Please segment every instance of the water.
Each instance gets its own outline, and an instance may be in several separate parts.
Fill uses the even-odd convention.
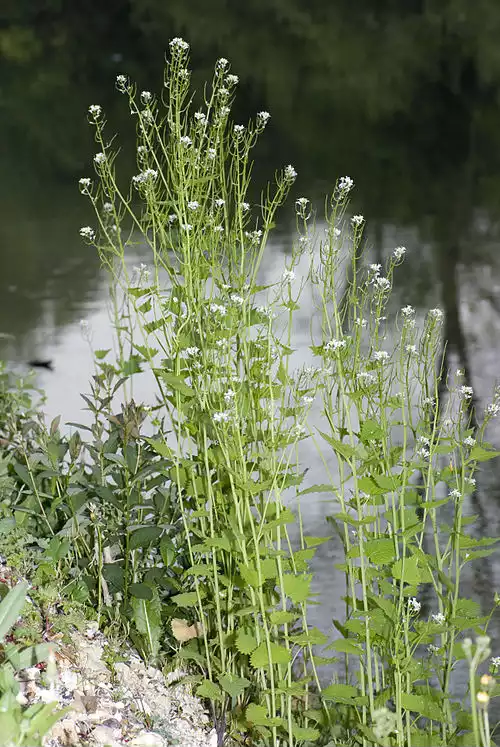
[[[267,108],[273,116],[257,152],[256,180],[262,185],[278,166],[293,162],[300,174],[262,270],[266,283],[278,279],[293,231],[293,199],[309,195],[321,207],[321,195],[331,189],[338,176],[349,173],[357,182],[352,211],[366,215],[369,253],[376,262],[399,245],[407,246],[407,259],[397,275],[394,302],[397,307],[412,303],[420,312],[438,305],[444,310],[450,366],[464,368],[476,394],[479,413],[488,402],[500,372],[500,149],[499,104],[494,92],[500,76],[487,52],[495,47],[487,30],[500,22],[498,3],[492,1],[472,24],[443,15],[440,25],[417,8],[375,11],[338,2],[328,12],[313,8],[301,18],[293,18],[293,3],[283,4],[281,21],[270,11],[264,20],[259,2],[246,3],[244,19],[233,9],[201,19],[186,4],[135,0],[131,15],[109,13],[97,27],[76,12],[58,20],[58,33],[46,18],[21,18],[25,28],[38,33],[18,49],[13,32],[3,47],[1,116],[0,331],[13,337],[0,340],[0,354],[20,372],[35,357],[53,359],[54,372],[40,371],[37,382],[47,391],[47,418],[60,414],[63,421],[86,422],[79,393],[88,391],[93,368],[89,347],[80,331],[80,319],[90,321],[94,348],[113,347],[107,308],[107,280],[94,254],[78,237],[78,227],[92,222],[92,215],[77,188],[77,178],[90,174],[94,145],[83,114],[90,103],[102,103],[109,114],[110,131],[122,130],[125,152],[134,135],[124,99],[112,94],[114,75],[125,72],[138,77],[140,86],[159,89],[164,39],[185,34],[193,43],[194,65],[203,74],[218,54],[229,57],[242,83],[234,121],[245,121],[252,112]],[[321,604],[311,610],[313,624],[331,633],[331,619],[342,615],[342,584],[332,581],[332,565],[341,560],[341,549],[334,541],[320,547],[315,563],[314,588]],[[500,536],[500,466],[495,460],[484,467],[478,479],[477,503],[468,508],[478,514],[480,532]],[[466,589],[488,610],[499,583],[500,563],[486,558],[466,577]],[[307,533],[317,536],[331,534],[325,518],[335,507],[312,494],[303,508]],[[311,307],[306,295],[295,320],[296,366],[307,361]],[[305,485],[322,482],[322,465],[313,447],[305,446],[304,460],[310,468]],[[434,46],[419,47],[419,41],[432,26]],[[493,445],[500,446],[500,430],[495,423],[488,435]],[[138,383],[135,398],[149,399],[149,387]],[[499,655],[500,636],[497,625],[492,630]],[[39,58],[37,43],[51,52]],[[466,28],[468,45],[459,45]]]

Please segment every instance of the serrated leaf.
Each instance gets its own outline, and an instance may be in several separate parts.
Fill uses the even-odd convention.
[[[298,634],[293,635],[289,638],[293,643],[304,646],[309,644],[314,645],[324,645],[329,639],[325,634],[317,628],[313,627]]]
[[[196,605],[198,600],[197,592],[187,592],[172,596],[171,601],[175,604],[180,607],[192,607]]]
[[[322,690],[321,696],[326,700],[346,700],[350,701],[358,695],[358,691],[356,687],[346,684],[333,684]]]
[[[206,698],[212,701],[216,701],[223,702],[224,698],[223,694],[219,686],[215,683],[209,680],[205,679],[197,686],[196,693],[198,697]]]
[[[274,625],[278,625],[290,623],[297,619],[299,615],[288,611],[282,610],[274,611],[270,614],[270,622]]]
[[[370,561],[377,565],[383,565],[394,561],[396,554],[393,540],[391,539],[380,538],[366,541],[363,545],[363,552]]]
[[[159,527],[153,526],[145,526],[147,527],[142,527],[134,531],[130,534],[129,545],[130,550],[134,550],[140,548],[146,548],[157,541],[162,534],[163,530]]]
[[[362,423],[360,431],[360,439],[363,443],[367,443],[372,440],[376,439],[378,440],[383,438],[384,432],[379,423],[372,419],[367,419]]]
[[[263,642],[254,650],[250,657],[251,665],[255,668],[260,668],[267,667],[271,664],[280,664],[285,665],[289,663],[291,659],[291,654],[289,650],[273,642],[269,642],[269,649],[266,642]]]
[[[269,720],[267,710],[264,706],[260,706],[256,704],[252,703],[247,707],[245,713],[245,717],[248,722],[253,724],[260,725],[268,725]]]
[[[352,640],[344,638],[334,640],[330,645],[326,647],[328,651],[329,650],[334,650],[340,653],[356,655],[358,656],[363,654],[363,648]]]
[[[251,683],[249,680],[244,677],[240,677],[236,675],[228,673],[229,674],[224,674],[219,677],[219,682],[223,690],[233,698],[238,698]]]
[[[239,652],[243,654],[249,654],[253,652],[256,648],[258,644],[254,636],[240,629],[237,633],[236,638],[236,647]]]
[[[408,710],[416,712],[426,717],[443,723],[446,719],[443,708],[439,706],[434,699],[425,695],[410,694],[406,693],[401,693],[401,703],[402,707]]]
[[[469,457],[469,461],[474,461],[483,462],[500,456],[500,452],[498,451],[487,449],[479,445],[472,447]]]
[[[339,440],[319,430],[318,431],[323,439],[332,446],[336,453],[343,457],[345,460],[349,460],[355,457],[356,453],[355,448],[350,445]]]
[[[310,727],[301,727],[293,724],[292,729],[293,736],[300,741],[313,741],[317,740],[320,736],[320,730]]]
[[[167,458],[172,457],[173,453],[171,448],[164,442],[150,438],[145,438],[144,440],[161,456]]]
[[[308,574],[301,575],[289,574],[285,574],[283,578],[283,585],[285,593],[294,603],[298,604],[307,600],[310,593],[310,586],[312,579],[312,575]]]
[[[406,557],[405,559],[401,558],[392,565],[391,571],[394,578],[414,586],[419,584],[422,579],[420,571],[419,571],[417,558],[413,557]]]

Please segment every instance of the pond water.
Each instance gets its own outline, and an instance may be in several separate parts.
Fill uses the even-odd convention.
[[[93,219],[77,187],[78,177],[90,174],[94,145],[86,128],[85,111],[90,102],[109,106],[111,128],[123,129],[125,146],[133,134],[124,100],[109,96],[116,73],[129,72],[153,90],[161,85],[160,68],[166,39],[178,34],[194,41],[193,64],[203,74],[219,54],[230,57],[243,89],[235,111],[240,121],[256,110],[269,109],[272,118],[257,152],[256,179],[263,184],[276,168],[292,162],[300,174],[262,267],[266,283],[278,279],[293,235],[293,201],[298,195],[310,196],[321,209],[321,195],[331,190],[338,176],[350,174],[356,182],[352,208],[367,217],[367,245],[373,261],[379,261],[399,245],[407,246],[407,259],[397,275],[394,304],[413,304],[421,314],[434,305],[443,308],[450,366],[466,369],[466,383],[474,387],[479,417],[500,377],[500,193],[498,71],[486,73],[472,53],[446,43],[460,32],[445,36],[438,51],[418,46],[416,32],[407,39],[409,19],[360,9],[361,26],[347,25],[348,9],[341,3],[314,24],[314,10],[292,21],[294,2],[287,3],[284,22],[258,20],[260,3],[248,3],[248,18],[238,19],[232,9],[209,20],[206,39],[195,12],[174,1],[168,11],[153,0],[131,3],[134,13],[125,19],[114,12],[97,29],[81,16],[61,17],[52,9],[54,28],[46,29],[44,18],[22,20],[28,38],[26,60],[17,58],[15,33],[3,47],[1,118],[0,325],[0,356],[21,372],[34,357],[53,360],[54,371],[40,371],[37,382],[47,393],[47,418],[60,414],[63,421],[85,421],[80,392],[88,392],[94,363],[80,328],[81,318],[90,321],[95,348],[107,348],[113,344],[107,306],[108,282],[92,249],[82,243],[77,230]],[[315,587],[321,604],[312,609],[313,623],[330,632],[332,618],[341,616],[343,584],[331,585],[332,564],[340,561],[340,547],[333,542],[322,546],[315,562]],[[479,514],[479,526],[490,535],[500,536],[500,465],[493,461],[480,472],[473,510]],[[498,560],[484,559],[466,580],[466,588],[488,609],[500,584]],[[325,518],[333,506],[312,495],[303,508],[307,534],[329,534]],[[311,308],[305,297],[296,318],[295,343],[298,364],[308,355]],[[309,484],[321,482],[322,464],[312,446],[305,453]],[[388,69],[383,44],[396,21],[400,42],[391,52],[400,55]],[[373,21],[384,38],[377,47],[370,29]],[[236,32],[240,24],[254,24],[255,35]],[[500,447],[500,428],[491,427],[490,441]],[[410,23],[431,23],[415,9]],[[498,648],[500,637],[497,624],[491,628]],[[149,392],[139,388],[135,397],[147,399]],[[495,4],[486,4],[496,20]],[[52,52],[39,58],[39,47]],[[40,31],[36,44],[29,34]],[[431,71],[432,53],[438,62]],[[345,54],[355,58],[347,66]]]

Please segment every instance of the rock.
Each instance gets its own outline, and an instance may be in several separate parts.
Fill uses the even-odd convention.
[[[91,739],[95,741],[99,745],[106,745],[106,747],[120,747],[121,730],[114,729],[104,725],[97,725],[90,734]]]
[[[65,718],[55,724],[50,733],[51,740],[55,740],[63,747],[76,747],[80,744],[80,740],[75,723],[71,718]]]
[[[130,743],[131,747],[165,747],[165,742],[161,735],[154,732],[142,732],[133,739]]]

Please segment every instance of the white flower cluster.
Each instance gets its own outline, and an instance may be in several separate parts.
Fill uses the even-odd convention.
[[[463,442],[463,445],[471,448],[475,446],[476,442],[476,439],[473,438],[469,436],[470,437],[466,437]]]
[[[245,129],[244,125],[239,124],[235,124],[233,129],[236,136],[239,137],[244,134]]]
[[[207,152],[207,155],[210,160],[215,160],[217,153],[215,148],[209,148]]]
[[[406,318],[410,318],[414,316],[415,314],[415,310],[411,305],[407,305],[401,309],[401,311],[402,315]]]
[[[406,253],[406,248],[403,246],[399,246],[394,249],[393,255],[396,261],[401,261],[404,257]]]
[[[462,493],[457,489],[453,489],[450,493],[450,497],[458,501],[462,498]]]
[[[373,358],[375,361],[383,363],[388,361],[389,357],[389,355],[387,351],[380,350],[382,351],[375,351],[373,354]]]
[[[96,153],[93,160],[96,165],[99,166],[103,165],[106,161],[106,156],[103,152],[99,152],[97,153]]]
[[[205,123],[206,119],[206,115],[204,112],[199,111],[195,112],[194,117],[197,122],[201,124]]]
[[[434,308],[429,311],[429,316],[434,319],[437,321],[435,322],[441,322],[444,316],[444,315],[442,310],[438,308]]]
[[[141,92],[140,97],[141,101],[144,105],[148,105],[151,103],[152,99],[152,95],[150,91],[145,90]]]
[[[128,80],[126,76],[122,74],[118,74],[116,78],[116,86],[118,91],[122,93],[125,93],[128,89]]]
[[[500,405],[496,403],[490,403],[486,408],[486,414],[490,417],[496,417],[500,412]]]
[[[90,226],[81,227],[79,232],[81,237],[88,241],[93,241],[95,237],[95,231]]]
[[[431,617],[432,622],[433,622],[440,625],[445,623],[446,619],[444,614],[442,613],[435,613],[437,614],[432,614]]]
[[[294,182],[297,176],[297,173],[295,169],[292,165],[288,165],[285,167],[284,174],[285,180],[288,182]]]
[[[135,187],[139,189],[141,186],[148,185],[152,184],[158,177],[158,172],[153,169],[149,168],[132,177],[132,181]]]
[[[373,280],[373,283],[378,290],[383,293],[389,291],[391,287],[391,284],[387,277],[376,276]]]
[[[227,59],[222,57],[216,63],[216,69],[219,70],[224,70],[228,67],[229,63]]]
[[[79,184],[80,190],[82,194],[87,194],[90,192],[91,186],[91,179],[89,178],[84,177],[79,179]]]
[[[242,211],[245,212],[247,212],[250,208],[250,204],[247,202],[242,202],[240,206]]]
[[[358,380],[363,384],[367,386],[376,382],[376,378],[375,377],[372,373],[368,372],[359,372],[357,375]]]
[[[89,108],[88,112],[91,119],[96,122],[100,117],[102,113],[102,109],[100,105],[93,104],[95,105],[90,105]]]
[[[193,201],[189,201],[187,204],[188,209],[192,211],[196,211],[199,207],[200,206],[198,201],[194,200]]]
[[[181,136],[180,140],[181,144],[185,147],[188,147],[192,145],[192,141],[190,137],[186,135],[182,136]]]
[[[354,186],[354,182],[352,178],[348,176],[344,176],[339,179],[338,184],[338,188],[340,192],[346,194],[351,191]]]
[[[364,216],[360,214],[357,214],[352,216],[351,221],[352,225],[356,227],[361,227],[365,221]]]
[[[263,128],[266,126],[271,116],[269,112],[265,111],[260,111],[257,115],[257,126]]]
[[[186,51],[189,49],[189,45],[186,41],[179,37],[175,37],[170,41],[169,45],[172,52],[177,51]]]
[[[215,423],[226,423],[230,421],[232,417],[232,412],[228,411],[224,411],[220,412],[215,412],[213,415],[213,419]]]
[[[344,339],[340,340],[334,339],[330,341],[325,345],[325,351],[331,351],[335,352],[342,349],[345,349],[347,345],[347,341]]]
[[[210,311],[215,314],[218,314],[222,316],[226,314],[227,309],[224,305],[215,303],[211,303],[210,306]]]
[[[421,607],[421,603],[414,597],[412,597],[408,599],[408,606],[410,614],[416,614],[420,611]]]
[[[282,282],[287,283],[292,282],[295,278],[295,274],[293,270],[291,270],[285,269],[282,274]]]
[[[459,389],[458,391],[459,395],[462,399],[471,399],[473,396],[473,388],[469,386],[462,385]]]
[[[233,74],[229,74],[226,78],[226,83],[230,86],[234,86],[238,84],[239,80],[238,76]]]

